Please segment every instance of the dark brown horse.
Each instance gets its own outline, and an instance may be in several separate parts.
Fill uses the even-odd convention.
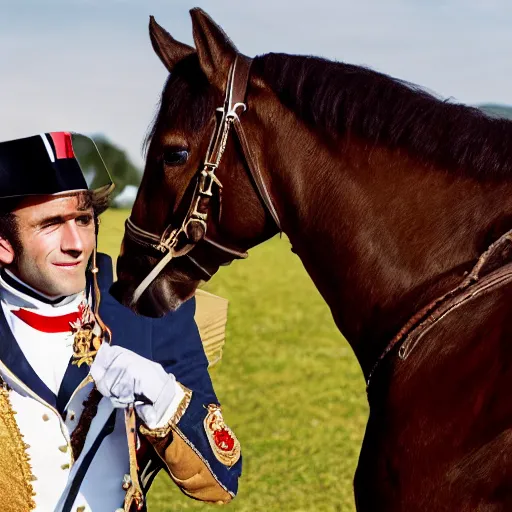
[[[512,122],[487,117],[476,109],[440,100],[411,85],[364,68],[310,57],[268,53],[251,61],[239,53],[219,27],[200,10],[192,10],[195,49],[176,41],[152,20],[149,30],[155,51],[170,73],[149,140],[145,173],[127,230],[118,264],[119,281],[112,293],[141,313],[159,316],[191,296],[199,282],[208,278],[221,266],[282,230],[330,308],[337,325],[352,346],[369,383],[370,416],[355,478],[355,494],[358,511],[498,512],[512,510],[512,261],[508,231],[512,228]],[[144,292],[138,285],[163,257],[162,269]],[[225,103],[217,124],[214,111]],[[218,135],[208,146],[215,129]]]

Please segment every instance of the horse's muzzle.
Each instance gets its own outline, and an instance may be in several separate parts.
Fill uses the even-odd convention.
[[[133,303],[134,291],[144,277],[144,271],[134,275],[133,269],[141,270],[147,267],[142,265],[140,261],[134,261],[126,256],[119,256],[117,264],[117,271],[118,279],[110,288],[111,295],[122,304],[137,314],[152,317],[162,317],[167,313],[175,310],[186,300],[193,296],[200,281],[193,280],[179,272],[175,272],[158,276],[144,292],[137,301]]]

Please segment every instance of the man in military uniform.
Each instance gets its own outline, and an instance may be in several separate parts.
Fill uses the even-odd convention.
[[[98,154],[90,150],[93,143],[87,137],[61,132],[56,132],[0,143],[0,405],[0,498],[3,511],[85,511],[145,510],[145,494],[158,471],[163,468],[184,493],[199,500],[226,503],[234,497],[241,470],[240,446],[233,432],[225,425],[207,370],[207,362],[194,319],[195,302],[192,298],[176,311],[158,320],[137,316],[114,300],[108,293],[113,278],[111,260],[95,251],[99,215],[106,207],[112,184]]]

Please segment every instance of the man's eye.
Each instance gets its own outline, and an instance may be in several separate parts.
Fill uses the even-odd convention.
[[[92,216],[88,215],[86,216],[81,216],[77,218],[77,223],[83,225],[89,225],[92,221]]]
[[[185,164],[188,160],[189,154],[188,150],[181,148],[169,148],[164,151],[163,158],[165,164],[171,166],[177,166]]]

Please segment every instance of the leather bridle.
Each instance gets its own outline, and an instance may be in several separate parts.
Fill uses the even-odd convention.
[[[215,111],[220,114],[217,118],[215,128],[211,138],[202,168],[196,175],[196,184],[188,211],[180,227],[176,228],[170,223],[160,237],[139,227],[128,217],[125,226],[125,234],[128,239],[146,248],[150,248],[164,254],[161,259],[139,285],[134,292],[131,304],[135,305],[143,293],[171,260],[188,254],[200,241],[204,241],[234,258],[247,258],[247,253],[229,248],[206,236],[209,205],[216,190],[218,194],[223,185],[215,174],[220,164],[226,146],[231,127],[234,126],[246,162],[262,201],[280,231],[282,231],[279,218],[259,167],[249,145],[238,115],[247,109],[245,101],[251,64],[252,60],[240,55],[235,58],[228,75],[224,104]],[[208,272],[189,256],[192,262],[202,270]]]

